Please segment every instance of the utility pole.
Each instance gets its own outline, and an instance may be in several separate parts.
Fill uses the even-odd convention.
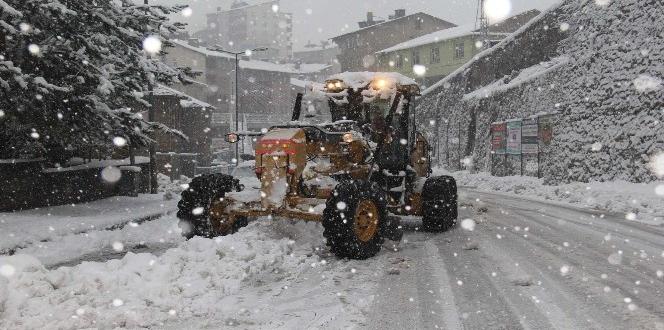
[[[477,18],[479,25],[479,40],[482,44],[480,48],[484,50],[490,48],[489,29],[489,22],[485,12],[485,0],[478,0],[478,14]]]
[[[227,54],[234,55],[235,59],[235,91],[234,89],[235,99],[234,101],[235,105],[235,132],[239,131],[239,67],[240,69],[239,62],[240,64],[239,56],[248,52],[265,51],[269,49],[265,47],[261,47],[246,51],[240,52],[236,52],[228,51],[218,48],[212,50],[215,51],[222,52]],[[236,166],[239,166],[240,161],[239,146],[239,140],[235,147],[235,152]]]

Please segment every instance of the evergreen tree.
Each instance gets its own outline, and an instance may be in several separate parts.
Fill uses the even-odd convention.
[[[71,154],[105,154],[113,145],[114,138],[121,137],[134,146],[144,146],[154,142],[149,136],[154,130],[167,128],[154,123],[149,123],[131,108],[140,104],[147,105],[146,97],[150,88],[158,83],[169,84],[184,80],[190,69],[169,67],[157,59],[160,53],[159,42],[165,47],[169,47],[168,36],[182,28],[182,24],[169,22],[167,15],[180,11],[183,7],[137,5],[129,0],[0,0],[0,158],[31,157],[47,157],[53,161]],[[152,41],[151,49],[157,56],[149,57],[144,47],[145,39]]]

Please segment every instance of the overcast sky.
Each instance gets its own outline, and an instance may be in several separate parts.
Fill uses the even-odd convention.
[[[281,11],[293,13],[294,25],[294,49],[299,49],[310,40],[315,42],[333,37],[337,35],[357,29],[357,22],[365,19],[367,11],[373,11],[378,17],[386,17],[398,8],[405,8],[408,14],[421,11],[446,20],[459,25],[464,24],[475,23],[477,0],[281,0]],[[225,9],[229,8],[233,0],[150,0],[150,4],[180,4],[189,5],[193,10],[193,14],[190,18],[176,17],[180,20],[190,24],[189,29],[195,31],[202,29],[206,23],[205,14],[216,10],[219,6]],[[560,0],[511,0],[513,14],[534,8],[544,10]],[[245,0],[251,4],[265,2],[265,0]]]

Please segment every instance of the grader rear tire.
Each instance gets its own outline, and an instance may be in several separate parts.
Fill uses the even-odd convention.
[[[446,231],[454,227],[456,223],[458,215],[458,205],[457,201],[458,197],[456,181],[450,176],[431,177],[426,181],[422,191],[423,229],[430,232],[441,232]]]
[[[339,258],[360,259],[367,259],[378,253],[384,240],[381,234],[382,228],[387,220],[386,199],[381,189],[374,184],[363,181],[341,182],[335,189],[332,195],[328,200],[323,215],[324,236],[331,251]]]
[[[187,189],[182,192],[181,199],[178,204],[178,209],[177,216],[180,220],[180,226],[183,236],[189,239],[195,236],[209,237],[231,233],[237,231],[238,226],[246,226],[246,219],[239,219],[234,223],[231,231],[227,233],[219,233],[214,231],[210,223],[210,214],[212,202],[223,199],[226,193],[236,190],[240,187],[239,181],[228,175],[220,174],[212,174],[210,175],[205,175],[194,178]]]

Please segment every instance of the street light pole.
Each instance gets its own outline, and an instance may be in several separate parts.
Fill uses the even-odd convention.
[[[150,194],[157,194],[158,192],[157,178],[156,163],[156,150],[155,143],[151,143],[148,148],[149,150],[149,163],[148,170],[149,168]],[[150,82],[148,82],[148,89],[149,95],[152,95],[152,99],[148,108],[148,121],[152,123],[156,120],[155,115],[154,105],[155,101],[153,84]],[[144,0],[145,6],[149,5],[149,0]],[[148,14],[148,10],[146,7],[146,15]],[[148,53],[148,58],[152,57]]]
[[[215,51],[221,52],[235,56],[235,92],[234,90],[235,98],[235,132],[239,131],[239,71],[240,65],[239,56],[248,52],[265,51],[268,49],[263,47],[241,52],[236,52],[228,51],[218,48],[212,50]],[[239,144],[236,143],[235,150],[235,154],[236,166],[239,166],[240,160],[239,148]]]

